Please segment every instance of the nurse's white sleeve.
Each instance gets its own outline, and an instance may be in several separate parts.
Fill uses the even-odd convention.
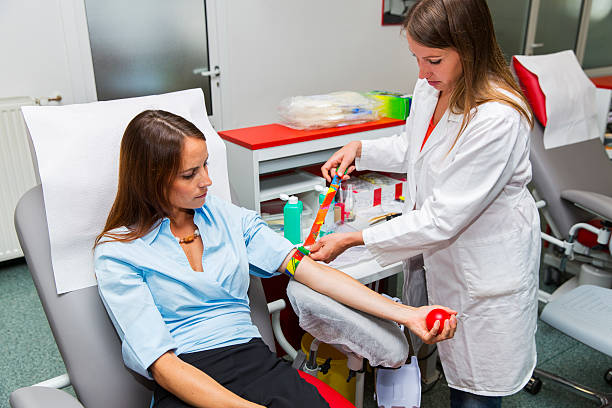
[[[408,149],[408,141],[405,130],[402,132],[392,136],[371,140],[361,140],[362,146],[362,150],[361,157],[355,159],[355,165],[357,170],[369,170],[384,171],[400,173],[406,173],[406,163],[405,159]]]
[[[454,148],[457,152],[453,161],[442,166],[435,182],[432,195],[425,199],[420,209],[411,211],[386,223],[363,230],[363,238],[366,246],[380,265],[386,265],[415,256],[454,237],[483,211],[502,190],[514,173],[521,152],[525,152],[526,147],[518,149],[514,148],[517,143],[526,143],[525,130],[516,115],[498,115],[493,117],[479,118],[470,123]]]
[[[124,363],[131,369],[151,380],[152,378],[147,368],[167,351],[178,348],[154,302],[150,291],[138,270],[129,264],[104,251],[117,243],[103,243],[96,248],[95,270],[98,282],[98,290],[111,320],[122,342],[122,352]]]
[[[355,159],[355,163],[357,170],[368,170],[384,171],[400,173],[406,173],[407,165],[406,157],[410,148],[410,142],[409,135],[413,133],[409,131],[413,121],[411,116],[409,116],[405,125],[400,133],[387,137],[371,140],[361,140],[362,146],[361,157]]]

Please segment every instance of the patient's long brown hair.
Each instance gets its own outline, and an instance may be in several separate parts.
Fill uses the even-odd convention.
[[[459,132],[453,146],[467,125],[478,105],[492,101],[502,102],[514,108],[533,126],[532,114],[528,104],[512,74],[497,43],[490,12],[485,0],[421,0],[410,9],[403,23],[403,29],[413,40],[427,47],[440,49],[451,48],[457,51],[461,60],[463,72],[450,96],[449,109],[456,114],[463,114],[463,120]],[[523,104],[495,88],[501,88],[515,95]]]
[[[124,133],[121,143],[119,165],[118,190],[103,231],[97,236],[94,246],[107,241],[131,241],[145,235],[163,217],[169,216],[171,209],[169,198],[169,188],[180,170],[182,149],[186,136],[206,140],[202,132],[193,124],[180,116],[161,110],[148,110],[139,114],[130,121]],[[124,226],[128,227],[128,233],[111,233],[112,230]]]

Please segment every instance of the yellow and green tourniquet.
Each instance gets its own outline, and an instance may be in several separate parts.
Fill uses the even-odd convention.
[[[337,173],[332,180],[323,202],[320,207],[317,214],[309,235],[306,239],[304,245],[307,246],[314,244],[324,222],[328,210],[341,182],[341,178]],[[297,268],[303,257],[309,255],[310,251],[303,246],[300,246],[291,258],[285,271],[285,273],[291,277],[293,277]]]
[[[330,186],[322,203],[319,209],[312,227],[310,232],[304,243],[305,246],[309,246],[315,243],[321,228],[325,220],[326,215],[330,207],[332,201],[339,187],[342,178],[337,175],[332,179]]]
[[[285,271],[285,273],[291,277],[293,277],[297,268],[303,257],[309,255],[310,251],[302,246],[297,248],[297,249],[290,260]]]

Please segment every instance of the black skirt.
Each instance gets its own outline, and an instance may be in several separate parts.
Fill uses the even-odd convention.
[[[204,372],[226,388],[246,400],[263,405],[270,408],[320,408],[329,408],[328,404],[320,395],[315,387],[303,380],[289,363],[277,357],[260,338],[253,338],[247,343],[198,352],[179,355],[180,359],[196,367]],[[154,393],[154,408],[166,408],[191,407],[157,384]]]

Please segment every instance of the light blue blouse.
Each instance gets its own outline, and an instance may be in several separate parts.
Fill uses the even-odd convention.
[[[291,243],[268,228],[256,213],[233,205],[219,198],[209,195],[204,206],[195,210],[194,221],[201,234],[204,250],[202,260],[203,272],[193,272],[183,251],[170,230],[169,218],[165,218],[149,233],[141,238],[130,242],[107,242],[99,244],[95,249],[94,264],[100,296],[121,339],[123,359],[128,367],[150,379],[149,366],[167,350],[175,350],[176,355],[243,343],[261,335],[251,320],[248,298],[249,273],[261,277],[273,276],[293,247]]]

